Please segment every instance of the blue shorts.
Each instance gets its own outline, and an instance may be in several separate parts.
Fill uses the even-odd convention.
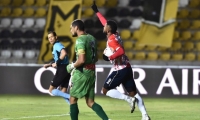
[[[136,87],[135,82],[133,78],[133,74],[132,69],[131,67],[127,67],[121,70],[115,71],[114,71],[108,76],[104,84],[104,88],[108,90],[113,89],[120,85],[121,84],[123,85],[127,92],[129,92],[136,91]]]

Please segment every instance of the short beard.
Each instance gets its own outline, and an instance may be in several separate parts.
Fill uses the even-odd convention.
[[[78,36],[76,32],[71,36],[73,37],[77,37]]]

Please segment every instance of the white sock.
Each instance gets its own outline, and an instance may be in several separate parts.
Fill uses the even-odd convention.
[[[137,103],[138,107],[142,114],[143,115],[147,114],[147,113],[144,103],[142,99],[139,95],[138,92],[134,97],[138,98],[137,99]]]
[[[108,96],[112,98],[114,98],[124,100],[128,102],[130,102],[130,97],[124,94],[119,92],[119,91],[115,89],[113,89],[109,90],[106,94]]]

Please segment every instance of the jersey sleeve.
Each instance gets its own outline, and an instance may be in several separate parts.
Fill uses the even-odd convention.
[[[60,44],[55,44],[54,49],[59,52],[61,52],[62,49],[65,48],[62,44],[58,43]]]
[[[96,13],[96,14],[103,26],[106,26],[104,25],[108,22],[107,21],[103,15],[99,12]]]
[[[66,48],[60,43],[55,43],[53,47],[53,51],[52,52],[54,60],[55,61],[57,61],[59,59],[59,55],[61,54],[59,54],[63,48]]]

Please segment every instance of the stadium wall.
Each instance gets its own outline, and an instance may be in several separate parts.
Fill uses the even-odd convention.
[[[199,91],[200,83],[200,67],[194,66],[145,66],[139,65],[141,66],[132,66],[135,81],[139,92],[142,96],[149,97],[160,97],[164,98],[171,97],[171,98],[176,97],[194,97],[198,98],[200,94],[200,89]],[[46,69],[41,66],[43,65],[26,65],[0,64],[0,94],[48,94],[48,88],[51,81],[56,71],[54,68],[50,68]],[[97,79],[95,91],[97,95],[101,95],[101,88],[106,78],[112,70],[110,65],[97,65],[96,70]],[[125,91],[121,85],[117,89],[121,92],[125,93]]]

